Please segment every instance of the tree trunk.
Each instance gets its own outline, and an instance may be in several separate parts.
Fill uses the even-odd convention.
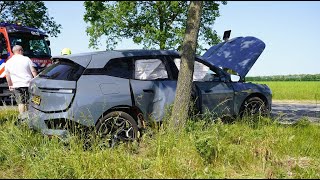
[[[188,112],[190,108],[190,104],[192,84],[194,67],[195,56],[197,44],[198,35],[201,17],[202,10],[202,6],[203,2],[201,1],[191,1],[189,7],[187,22],[185,35],[184,40],[182,46],[182,52],[180,68],[176,93],[172,114],[169,124],[171,128],[172,127],[177,130],[181,129],[185,124],[188,117]]]

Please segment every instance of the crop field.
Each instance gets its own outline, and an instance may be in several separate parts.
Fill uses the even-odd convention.
[[[320,102],[320,81],[253,81],[251,82],[262,84],[266,84],[271,88],[273,96],[273,100],[310,100]]]

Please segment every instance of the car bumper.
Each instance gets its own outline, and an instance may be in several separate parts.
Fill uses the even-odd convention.
[[[29,106],[29,107],[28,111],[24,114],[24,118],[29,127],[30,128],[40,132],[44,135],[51,137],[57,137],[62,140],[67,142],[70,136],[70,132],[68,130],[60,129],[49,129],[46,123],[45,124],[45,120],[62,118],[66,118],[68,117],[68,113],[67,112],[53,113],[45,113],[38,110],[34,108]]]

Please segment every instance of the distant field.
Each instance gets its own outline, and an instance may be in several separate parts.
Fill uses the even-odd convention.
[[[278,75],[266,76],[262,76],[246,77],[246,80],[249,81],[320,81],[320,74],[294,74],[292,75]]]
[[[276,100],[314,100],[318,102],[320,102],[320,81],[253,81],[251,82],[262,84],[266,84],[271,88],[273,95],[273,99]]]

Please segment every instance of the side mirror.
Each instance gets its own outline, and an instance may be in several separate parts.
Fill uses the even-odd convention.
[[[224,41],[228,41],[229,37],[230,39],[231,30],[228,30],[224,32],[223,39]]]
[[[240,76],[238,75],[231,74],[230,77],[231,81],[234,82],[238,82],[240,80]]]

